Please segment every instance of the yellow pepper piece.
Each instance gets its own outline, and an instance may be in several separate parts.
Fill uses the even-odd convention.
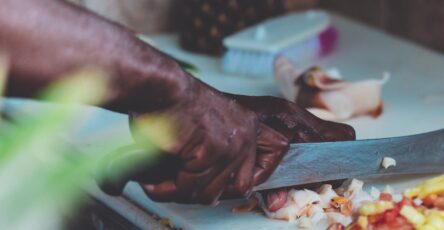
[[[428,180],[424,182],[424,186],[425,185],[431,184],[444,183],[444,175],[442,175],[437,177],[436,177]]]
[[[415,188],[406,189],[403,194],[405,196],[409,198],[415,197],[418,196],[422,189],[422,187],[413,187]]]
[[[418,228],[426,222],[426,219],[424,215],[420,212],[411,206],[407,205],[403,206],[400,212],[400,214],[404,217],[412,224],[417,228]]]
[[[368,220],[367,216],[359,216],[357,221],[357,225],[363,230],[366,230],[368,226]]]
[[[333,198],[332,197],[332,201],[337,203],[340,204],[344,204],[350,201],[346,198],[341,196],[337,196]]]
[[[434,213],[433,214],[439,215],[437,216],[441,216],[439,217],[442,218],[444,221],[444,211],[434,210],[430,210]]]
[[[360,207],[359,210],[358,209],[360,215],[364,215],[365,216],[377,214],[381,213],[389,209],[391,209],[394,207],[392,202],[386,201],[377,201],[377,202],[365,204]]]
[[[428,225],[423,225],[417,228],[419,230],[440,230],[439,228],[435,228],[434,226],[427,224]]]
[[[428,214],[426,219],[427,225],[433,226],[434,227],[438,229],[444,229],[444,213],[441,212],[436,210],[430,210]]]
[[[419,197],[421,198],[425,198],[427,196],[431,194],[437,194],[444,193],[444,182],[440,182],[442,183],[430,184],[424,185],[424,187],[422,189],[419,193]]]

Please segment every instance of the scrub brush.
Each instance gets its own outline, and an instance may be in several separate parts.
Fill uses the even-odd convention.
[[[273,60],[278,56],[283,56],[295,64],[302,64],[321,56],[325,55],[331,51],[338,37],[338,33],[335,28],[331,26],[328,14],[322,11],[314,10],[301,13],[295,13],[267,20],[255,26],[251,27],[225,38],[223,42],[227,50],[222,58],[222,69],[226,72],[232,74],[263,76],[273,76]]]

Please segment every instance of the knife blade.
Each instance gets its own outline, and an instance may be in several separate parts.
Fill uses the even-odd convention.
[[[254,191],[327,181],[351,178],[361,178],[371,176],[383,176],[405,174],[414,174],[437,173],[444,172],[444,129],[436,131],[408,136],[351,141],[312,143],[292,144],[288,152],[281,163],[267,181],[253,188]],[[390,157],[396,159],[396,166],[385,169],[380,165],[384,157]]]

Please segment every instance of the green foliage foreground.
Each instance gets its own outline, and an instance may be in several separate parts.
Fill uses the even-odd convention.
[[[106,94],[107,81],[105,76],[96,71],[85,71],[73,75],[65,77],[63,81],[57,82],[42,94],[41,99],[57,102],[61,105],[51,107],[31,116],[13,118],[21,121],[14,126],[4,121],[0,122],[0,229],[56,229],[60,227],[60,217],[76,207],[84,194],[83,185],[91,180],[91,174],[97,167],[98,163],[107,153],[81,154],[63,143],[57,133],[72,122],[76,113],[80,108],[79,104],[98,104]],[[119,163],[119,170],[112,172],[117,175],[134,166],[135,162]],[[5,61],[0,60],[0,79],[3,84],[7,71],[7,66]],[[154,145],[146,144],[147,160],[151,153],[155,151]]]

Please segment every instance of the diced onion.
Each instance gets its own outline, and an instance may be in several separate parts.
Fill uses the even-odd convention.
[[[387,169],[392,166],[396,166],[396,160],[394,158],[388,157],[384,157],[382,161],[381,166],[385,169]]]

